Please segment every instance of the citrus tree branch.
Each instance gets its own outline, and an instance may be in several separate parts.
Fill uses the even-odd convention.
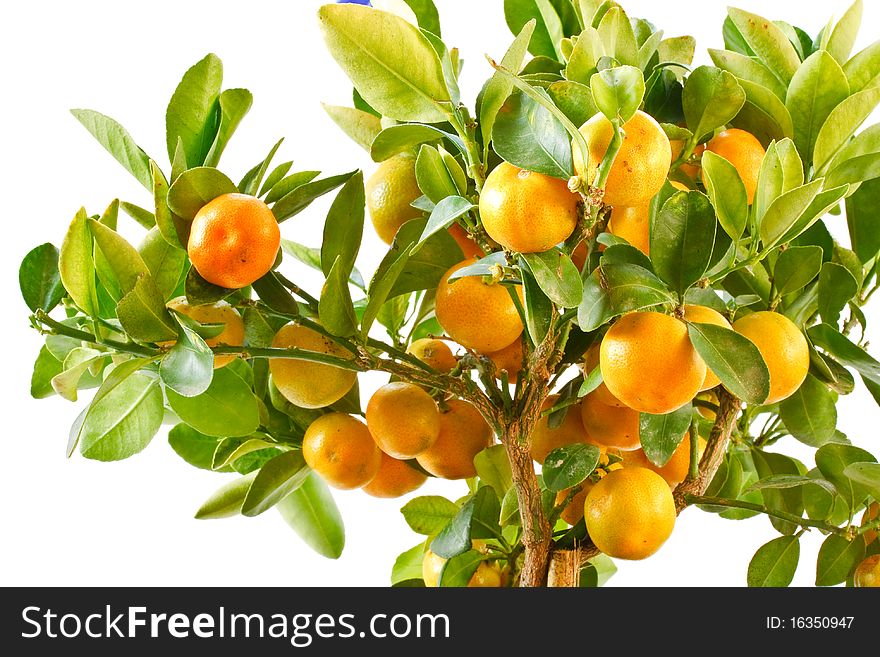
[[[793,523],[799,526],[817,528],[824,532],[849,537],[860,532],[846,527],[840,527],[824,522],[814,520],[779,510],[770,509],[763,505],[740,500],[734,500],[709,496],[694,495],[686,494],[685,499],[690,504],[702,504],[750,510]]]
[[[48,333],[62,335],[93,344],[109,348],[119,352],[142,356],[155,356],[162,352],[158,349],[130,342],[123,342],[99,337],[94,334],[64,324],[55,320],[42,310],[37,310],[33,316],[34,321],[41,333]]]

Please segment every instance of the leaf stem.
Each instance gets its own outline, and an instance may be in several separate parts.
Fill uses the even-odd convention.
[[[125,343],[110,339],[102,339],[91,333],[74,328],[52,319],[44,310],[37,310],[33,316],[35,321],[42,327],[49,327],[52,333],[66,336],[87,342],[111,348],[117,351],[143,356],[157,356],[161,350],[129,342]]]
[[[843,536],[849,536],[851,532],[844,528],[835,526],[825,522],[813,520],[782,511],[770,509],[760,504],[739,500],[733,500],[709,496],[687,494],[683,497],[690,504],[701,504],[743,509],[753,511],[793,523],[802,527],[812,527],[827,533],[832,533]]]

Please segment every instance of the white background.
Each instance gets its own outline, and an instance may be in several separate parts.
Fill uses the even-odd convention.
[[[287,137],[277,160],[294,159],[296,168],[337,173],[361,166],[369,174],[375,165],[324,116],[319,101],[350,105],[350,84],[325,51],[316,24],[317,1],[276,2],[176,1],[155,0],[146,4],[111,2],[15,2],[5,7],[0,32],[3,89],[0,107],[3,238],[0,242],[0,284],[8,307],[2,325],[3,403],[0,545],[0,584],[9,585],[386,585],[395,556],[418,541],[398,512],[403,500],[376,500],[358,491],[335,494],[346,522],[347,546],[339,561],[325,560],[305,547],[274,511],[255,519],[193,520],[194,510],[227,476],[193,469],[168,448],[163,430],[144,453],[114,465],[64,457],[68,428],[80,408],[59,398],[37,401],[29,398],[28,383],[41,338],[28,326],[27,311],[17,290],[17,268],[25,252],[46,240],[59,245],[69,221],[81,205],[98,214],[115,197],[149,207],[148,195],[67,112],[68,108],[94,108],[119,120],[151,156],[165,164],[164,107],[183,71],[210,51],[218,54],[225,64],[225,87],[245,86],[254,93],[256,103],[224,155],[222,166],[235,180],[262,158],[279,135]],[[679,519],[674,534],[657,555],[642,562],[621,562],[611,585],[744,585],[747,563],[756,548],[776,535],[764,517],[736,523],[690,509]],[[466,62],[462,94],[470,103],[491,71],[482,55],[501,56],[512,38],[504,22],[501,0],[438,0],[446,43],[460,48]],[[698,59],[707,63],[706,47],[722,47],[721,28],[726,2],[715,0],[629,0],[623,4],[631,15],[648,17],[669,36],[692,34],[698,38]],[[849,4],[842,0],[824,2],[739,0],[739,7],[794,22],[815,34],[834,12],[839,16]],[[841,402],[839,426],[853,441],[877,451],[876,426],[880,412],[862,387]],[[326,201],[283,225],[285,236],[317,247]],[[805,536],[796,585],[812,585],[819,534]],[[880,4],[868,1],[858,50],[880,35]],[[371,233],[366,235],[358,266],[371,273],[384,245]],[[434,482],[419,491],[457,497],[464,493],[464,483]],[[314,291],[320,287],[314,274],[288,264],[290,274]],[[812,463],[809,452],[789,438],[779,447]],[[361,387],[368,393],[383,381],[368,376]],[[835,234],[845,235],[844,219],[830,219]]]

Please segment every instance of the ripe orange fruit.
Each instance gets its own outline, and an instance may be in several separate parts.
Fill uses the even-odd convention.
[[[713,309],[705,306],[692,305],[686,304],[684,307],[684,319],[689,322],[715,325],[729,329],[733,329],[730,323],[723,315]],[[721,383],[718,377],[707,367],[706,376],[700,391],[705,391],[715,387]]]
[[[861,526],[865,526],[870,522],[877,519],[880,514],[880,502],[873,502],[866,508],[861,521]],[[862,535],[867,545],[876,540],[878,536],[878,530],[868,530]]]
[[[496,352],[508,346],[519,337],[523,329],[522,321],[507,288],[501,284],[486,284],[481,277],[468,276],[448,282],[449,276],[459,269],[474,263],[474,260],[465,260],[449,269],[443,276],[437,288],[435,304],[436,318],[445,331],[459,344],[482,353]]]
[[[496,370],[496,378],[500,379],[501,370],[506,370],[508,374],[508,379],[510,383],[516,383],[523,364],[523,348],[521,339],[516,339],[508,346],[496,352],[490,353],[485,355],[494,363]]]
[[[854,587],[869,588],[880,588],[880,554],[875,554],[865,558],[859,565],[854,572],[854,576],[853,581]]]
[[[615,397],[610,392],[603,381],[591,394],[595,400],[607,405],[623,407],[624,405]],[[583,367],[584,375],[587,376],[599,365],[600,342],[596,342],[587,350]]]
[[[437,339],[423,338],[412,342],[407,349],[407,353],[411,354],[438,372],[447,373],[456,367],[458,361],[445,341]]]
[[[206,281],[225,288],[235,289],[246,287],[269,272],[274,264],[280,245],[280,229],[272,212],[262,200],[252,196],[236,193],[228,193],[215,198],[200,209],[193,220],[187,247],[189,258],[196,270]]]
[[[560,512],[560,518],[572,526],[576,525],[584,516],[584,508],[587,495],[594,484],[589,480],[585,480],[581,485],[581,490],[572,498],[567,506]],[[558,493],[554,504],[559,505],[565,500],[571,489],[567,489]]]
[[[646,255],[650,256],[650,234],[649,203],[632,207],[622,206],[613,207],[607,226],[608,232],[623,239]]]
[[[378,471],[373,479],[363,487],[364,492],[374,497],[383,498],[396,498],[416,490],[427,480],[427,476],[405,462],[394,458],[380,451],[381,461]]]
[[[679,170],[690,178],[695,180],[701,172],[701,168],[699,164],[685,164],[680,165]],[[676,161],[680,156],[685,144],[684,140],[670,140],[671,152],[671,162]],[[705,144],[699,144],[694,148],[693,153],[696,157],[698,161],[705,149]]]
[[[797,390],[806,378],[809,366],[809,349],[807,341],[800,330],[790,319],[778,313],[767,311],[760,311],[743,316],[734,322],[733,329],[753,342],[758,348],[768,368],[770,375],[770,393],[765,403],[775,403],[787,398]]]
[[[605,203],[614,206],[636,206],[645,204],[660,190],[666,180],[671,160],[671,150],[670,143],[663,130],[654,118],[642,111],[638,111],[623,127],[625,134],[622,145],[613,163],[605,188]],[[585,166],[578,148],[573,148],[573,162],[576,173],[593,184],[598,167],[606,152],[613,136],[613,125],[600,113],[588,120],[580,129],[588,144],[589,158]]]
[[[649,469],[657,473],[673,488],[687,477],[690,464],[690,435],[688,432],[665,466],[657,466],[647,458],[642,449],[622,453],[624,467],[641,467]],[[701,457],[707,443],[702,437],[698,437],[698,453]]]
[[[480,195],[479,206],[482,223],[488,235],[500,245],[512,251],[523,253],[543,252],[564,241],[571,235],[577,223],[580,197],[569,190],[566,181],[518,168],[503,161],[489,174]]]
[[[366,182],[365,186],[367,207],[376,232],[385,243],[391,244],[399,228],[407,221],[422,216],[422,212],[410,204],[422,195],[416,179],[415,170],[415,158],[411,154],[401,153],[382,162]]]
[[[604,403],[591,392],[583,398],[580,404],[583,426],[591,441],[598,445],[615,448],[622,450],[634,450],[640,448],[639,412],[621,405],[610,406]]]
[[[633,312],[623,316],[607,331],[600,348],[600,365],[604,381],[610,393],[631,409],[652,414],[665,414],[677,409],[693,399],[705,381],[706,366],[690,342],[686,325],[674,317],[655,312]]]
[[[708,142],[705,149],[722,157],[732,164],[741,178],[746,190],[748,203],[752,204],[756,190],[759,172],[765,153],[765,149],[754,135],[741,129],[731,128],[720,133]],[[705,185],[705,172],[702,179]]]
[[[530,437],[530,450],[533,460],[539,463],[543,463],[549,453],[554,449],[576,443],[591,443],[583,425],[579,406],[576,404],[568,407],[564,420],[559,427],[553,429],[549,425],[549,416],[541,417],[537,422]],[[543,404],[542,411],[551,408],[559,399],[559,395],[549,395]]]
[[[211,338],[206,338],[205,342],[209,347],[222,346],[240,346],[244,344],[244,330],[243,321],[238,311],[228,303],[222,300],[212,304],[190,305],[185,296],[181,296],[168,301],[167,307],[188,317],[201,324],[223,324],[224,328],[221,333]],[[236,354],[220,354],[214,356],[214,369],[222,367],[236,358]],[[156,343],[160,346],[172,346],[176,341],[165,341]]]
[[[470,237],[465,229],[458,224],[453,224],[448,229],[449,234],[451,235],[463,253],[464,258],[482,258],[485,254],[476,242]]]
[[[436,442],[440,433],[440,414],[432,397],[420,387],[406,382],[391,382],[378,389],[369,400],[366,410],[366,419],[369,430],[381,450],[397,459],[408,459],[416,457]]]
[[[587,495],[584,515],[589,535],[599,550],[611,557],[633,560],[643,559],[655,553],[672,533],[676,518],[675,502],[667,482],[658,474],[645,468],[624,468],[610,473],[598,482]]]
[[[492,429],[474,406],[466,401],[454,399],[447,402],[448,409],[440,413],[440,430],[438,438],[432,445],[416,457],[419,464],[432,475],[447,479],[463,479],[476,476],[476,469],[474,465],[474,457],[491,443],[493,435]]]
[[[501,587],[501,570],[497,563],[482,561],[468,583],[467,587]],[[439,586],[441,572],[446,560],[427,549],[423,559],[422,573],[425,586],[431,588]],[[476,540],[473,547],[477,549]]]
[[[381,454],[367,428],[361,421],[345,413],[329,413],[318,418],[309,425],[303,438],[302,451],[306,463],[314,470],[330,485],[342,489],[352,489],[367,485],[379,472],[381,461]]]
[[[357,379],[356,372],[340,368],[327,364],[294,359],[270,358],[269,365],[274,383],[283,396],[292,403],[303,408],[320,408],[330,405],[342,398],[352,387]],[[322,353],[345,359],[352,359],[352,354],[325,336],[309,328],[291,322],[280,329],[273,339],[272,346],[280,349],[297,348]]]

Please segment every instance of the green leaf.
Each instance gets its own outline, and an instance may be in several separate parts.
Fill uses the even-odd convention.
[[[176,343],[161,361],[159,370],[161,379],[165,386],[185,397],[194,397],[203,393],[208,389],[213,377],[214,356],[212,350],[199,335],[185,324],[181,323]]]
[[[815,486],[833,495],[836,494],[836,490],[832,483],[823,479],[808,475],[780,474],[782,475],[773,475],[760,480],[749,487],[747,491],[758,491],[768,489],[782,489],[795,488],[805,486]]]
[[[357,109],[330,105],[321,103],[324,110],[342,131],[356,143],[369,152],[371,144],[375,138],[382,130],[379,118],[369,113]]]
[[[862,0],[856,0],[838,21],[830,35],[826,46],[829,53],[841,64],[845,63],[851,52],[862,20],[863,6]]]
[[[412,151],[421,144],[437,142],[445,138],[452,142],[461,151],[465,150],[464,144],[458,136],[449,133],[434,126],[419,124],[400,124],[387,127],[378,134],[372,143],[370,149],[371,158],[376,162],[382,162],[399,153]]]
[[[128,132],[117,122],[111,118],[95,111],[84,109],[74,109],[70,112],[120,164],[128,171],[148,190],[152,190],[152,178],[150,170],[150,159],[147,155],[134,141]]]
[[[473,460],[478,476],[482,482],[493,487],[500,498],[512,487],[512,476],[510,464],[506,452],[506,448],[502,445],[493,445],[484,449],[475,456]]]
[[[880,40],[873,43],[849,59],[843,66],[844,71],[849,82],[851,93],[856,93],[876,85],[880,63]]]
[[[274,203],[272,210],[279,223],[299,213],[311,204],[314,200],[335,189],[347,181],[359,171],[355,170],[347,173],[308,182],[297,186]]]
[[[850,300],[858,294],[859,284],[847,268],[836,263],[826,262],[822,267],[819,277],[818,291],[819,311],[822,321],[828,324],[836,324],[842,311]]]
[[[185,295],[190,304],[197,305],[210,304],[225,298],[235,292],[235,290],[218,286],[205,280],[200,276],[195,268],[191,267],[188,272],[184,284]]]
[[[440,573],[438,586],[445,587],[466,587],[476,571],[483,559],[483,555],[479,551],[473,550],[469,550],[461,554],[455,556],[445,562]]]
[[[844,366],[854,368],[866,379],[876,384],[880,384],[880,363],[873,358],[863,349],[838,332],[836,328],[827,324],[820,324],[810,328],[807,332],[812,343],[825,350]]]
[[[573,263],[570,257],[563,253],[556,247],[545,252],[525,254],[522,255],[537,283],[546,296],[560,308],[575,308],[580,304],[583,294],[583,286],[578,269]]]
[[[215,371],[209,388],[202,394],[192,397],[185,397],[168,388],[165,393],[172,408],[182,420],[203,434],[220,437],[243,436],[252,434],[259,427],[259,413],[257,400],[247,383],[226,367]]]
[[[582,483],[595,469],[599,462],[600,452],[596,446],[579,443],[569,445],[552,450],[545,459],[542,468],[542,473],[544,484],[549,490],[559,492]]]
[[[446,84],[440,59],[428,39],[416,28],[403,19],[391,14],[356,5],[322,5],[318,14],[326,44],[330,52],[352,81],[362,97],[382,115],[401,121],[419,121],[431,123],[445,120],[450,107],[450,92]]]
[[[433,0],[403,0],[415,14],[419,27],[439,37],[441,36],[441,28],[439,14]]]
[[[714,64],[719,68],[729,72],[737,78],[751,82],[771,90],[779,99],[784,100],[787,92],[786,86],[762,63],[756,59],[730,50],[719,50],[709,48],[708,52]]]
[[[251,107],[253,100],[252,94],[247,89],[227,89],[220,93],[218,99],[220,111],[220,122],[213,142],[204,160],[205,166],[213,167],[217,165],[231,137],[244,117]]]
[[[641,70],[633,66],[627,65],[601,70],[590,77],[590,86],[595,106],[602,112],[609,121],[619,121],[622,125],[631,119],[641,104],[645,94],[645,83]]]
[[[738,114],[746,99],[746,94],[736,78],[729,72],[710,66],[699,66],[687,77],[682,94],[682,104],[688,129],[699,138],[728,123]]]
[[[388,298],[414,291],[432,289],[436,287],[445,272],[464,257],[451,235],[444,231],[439,231],[427,239],[417,250],[413,247],[425,230],[427,220],[421,217],[406,222],[398,231],[395,240],[399,247],[411,250],[398,276],[393,277],[391,288],[388,294]],[[389,258],[395,259],[389,251]],[[392,246],[392,252],[397,247]]]
[[[712,372],[716,374],[724,386],[740,399],[752,404],[762,404],[770,394],[770,378],[769,371],[759,350],[750,340],[727,328],[713,325],[688,323],[689,336],[694,347]]]
[[[563,80],[551,84],[546,90],[553,102],[573,124],[578,126],[583,124],[599,111],[595,106],[590,87],[575,81]]]
[[[584,280],[584,295],[578,307],[577,322],[580,329],[585,332],[593,331],[616,315],[612,309],[610,296],[600,281],[600,271],[598,268]],[[660,287],[664,289],[661,282]]]
[[[658,276],[681,295],[704,275],[710,263],[712,249],[707,246],[714,243],[717,222],[710,202],[704,194],[695,191],[677,193],[664,203],[660,212],[651,228],[651,259]]]
[[[153,190],[156,225],[165,240],[171,245],[184,250],[188,240],[189,232],[189,223],[174,215],[168,205],[167,201],[169,186],[162,172],[152,160],[150,164],[153,177]]]
[[[491,486],[484,486],[479,488],[471,500],[473,507],[470,534],[471,538],[478,539],[497,538],[501,533],[499,521],[500,515],[500,501],[498,496]]]
[[[96,317],[98,306],[92,243],[92,238],[85,209],[81,208],[71,223],[61,247],[59,259],[59,271],[61,280],[66,291],[76,305],[89,315]]]
[[[862,487],[864,487],[875,500],[880,499],[880,465],[873,462],[860,463],[851,463],[845,467],[843,473],[849,480]]]
[[[355,334],[357,330],[357,319],[348,285],[349,272],[345,271],[342,256],[338,256],[329,273],[322,289],[318,307],[319,317],[323,326],[333,335],[340,337],[349,337]]]
[[[116,309],[119,322],[131,338],[146,342],[156,342],[176,339],[176,330],[174,322],[165,306],[164,299],[150,276],[143,276],[136,281],[133,288],[119,302]]]
[[[223,73],[222,63],[216,55],[208,54],[185,73],[170,100],[166,112],[166,142],[169,159],[174,160],[178,143],[180,139],[188,166],[200,166],[204,163],[214,141],[218,128],[218,100],[220,95]]]
[[[826,186],[832,187],[848,183],[853,184],[864,181],[872,180],[880,177],[880,125],[872,125],[857,135],[838,152],[827,167],[829,172],[826,178]]]
[[[588,26],[579,35],[567,63],[565,70],[565,78],[589,87],[591,76],[596,73],[599,60],[605,55],[601,37],[595,28]]]
[[[53,377],[50,382],[53,390],[67,401],[77,402],[77,391],[80,380],[86,372],[104,364],[109,354],[86,347],[76,347],[69,352],[64,359],[61,372]]]
[[[751,560],[748,568],[747,581],[749,587],[787,587],[793,579],[799,561],[800,553],[799,536],[782,536],[772,540],[759,548]]]
[[[144,228],[149,230],[155,227],[156,223],[154,212],[151,212],[132,203],[122,201],[119,205],[122,210]]]
[[[548,333],[554,312],[552,304],[550,300],[543,291],[530,270],[521,266],[520,271],[522,282],[523,305],[525,314],[525,328],[533,344],[540,344]],[[510,294],[516,294],[511,287]]]
[[[195,514],[196,519],[215,519],[231,517],[239,514],[244,500],[250,487],[257,475],[256,471],[236,479],[222,486],[205,501]]]
[[[702,169],[705,177],[707,193],[717,214],[719,223],[725,231],[732,239],[737,240],[742,236],[748,221],[748,201],[745,187],[735,167],[726,159],[710,151],[706,151],[702,157]]]
[[[817,172],[823,172],[832,159],[848,142],[850,138],[870,115],[880,102],[880,87],[872,87],[860,92],[855,93],[843,101],[832,110],[817,134],[813,155],[813,163]]]
[[[155,286],[148,268],[137,250],[115,231],[100,222],[89,219],[89,229],[97,246],[100,250],[123,294],[127,294],[133,290],[138,282],[142,280],[150,282],[143,284]]]
[[[530,97],[520,93],[514,93],[507,100],[498,114],[493,129],[493,145],[496,151],[503,159],[520,168],[567,180],[572,175],[571,140],[566,129],[550,111]]]
[[[751,453],[759,480],[782,474],[797,475],[802,473],[798,463],[793,459],[781,454],[754,449]],[[784,511],[797,516],[802,516],[804,508],[801,488],[765,488],[760,492],[767,507]],[[781,534],[792,535],[799,529],[796,524],[770,516],[770,522]]]
[[[311,473],[301,486],[277,504],[277,508],[286,522],[300,537],[308,545],[319,554],[328,558],[335,559],[341,556],[345,542],[345,533],[342,517],[328,487],[317,474]]]
[[[778,295],[783,296],[800,290],[816,278],[822,267],[822,248],[815,246],[793,246],[780,253],[774,268],[774,282]]]
[[[204,435],[184,423],[177,423],[168,433],[168,443],[176,453],[189,464],[201,469],[212,471],[217,471],[214,467],[214,455],[220,443],[218,438]],[[221,470],[228,472],[228,467]]]
[[[242,515],[253,517],[259,515],[278,503],[302,485],[311,472],[306,464],[301,451],[293,450],[279,454],[264,464],[259,470],[257,475],[249,489],[241,508]]]
[[[602,263],[601,270],[606,282],[610,313],[612,317],[618,315],[655,306],[672,302],[673,298],[663,283],[650,271],[640,266],[632,264],[606,264]],[[585,299],[587,298],[586,285],[585,286]]]
[[[787,86],[790,82],[801,62],[794,47],[779,27],[771,21],[745,11],[730,7],[727,14],[749,47],[767,67],[771,71]]]
[[[784,103],[771,91],[755,83],[740,79],[739,83],[746,95],[746,101],[736,118],[730,124],[750,132],[763,143],[784,138],[794,138],[794,129],[792,119]]]
[[[761,239],[767,249],[781,242],[783,238],[798,221],[799,217],[806,213],[819,193],[822,186],[822,179],[811,182],[784,193],[771,203],[761,221],[759,228]]]
[[[253,167],[242,179],[238,187],[242,193],[254,196],[257,195],[261,183],[277,151],[283,142],[283,138],[277,141],[271,148],[266,157],[258,164]]]
[[[31,378],[30,391],[31,396],[36,399],[41,399],[49,397],[56,393],[51,384],[54,377],[62,373],[63,369],[63,364],[49,351],[48,346],[42,346],[35,362]]]
[[[639,420],[639,435],[643,451],[650,461],[656,465],[661,467],[666,465],[683,440],[691,425],[692,407],[689,403],[680,408],[667,414],[659,415],[640,413]]]
[[[420,148],[416,162],[415,172],[418,185],[424,195],[434,203],[438,203],[444,198],[462,193],[467,190],[459,190],[451,174],[444,163],[443,157],[438,149],[424,143]]]
[[[463,553],[471,548],[471,530],[472,522],[475,511],[475,497],[470,497],[463,505],[452,519],[448,522],[431,542],[430,549],[439,556],[447,559]],[[489,487],[480,490],[491,490]]]
[[[819,447],[833,439],[837,422],[836,395],[813,376],[808,376],[799,389],[789,397],[781,402],[779,408],[780,417],[789,433],[803,443],[813,447]]]
[[[425,545],[421,543],[400,554],[395,561],[391,573],[391,582],[392,586],[406,581],[422,579],[422,567],[425,551]]]
[[[460,508],[452,502],[443,497],[437,496],[420,496],[412,499],[401,508],[401,512],[410,528],[416,533],[428,536],[437,535],[458,513]]]
[[[824,477],[834,485],[852,513],[856,511],[868,495],[870,491],[859,482],[849,478],[845,473],[847,466],[854,463],[876,463],[877,459],[865,450],[849,445],[837,443],[829,443],[819,448],[815,456],[816,464]]]
[[[338,193],[328,212],[324,227],[321,251],[321,268],[325,276],[329,276],[334,265],[338,266],[344,275],[344,279],[348,279],[352,271],[360,246],[363,232],[365,199],[363,177],[362,172],[357,171],[346,181]]]
[[[431,236],[450,227],[457,219],[478,208],[466,198],[457,195],[447,197],[440,200],[432,211],[425,226],[414,247],[413,252],[417,251]]]
[[[778,142],[771,143],[768,147],[759,172],[754,201],[754,209],[756,220],[760,223],[770,205],[780,196],[803,185],[804,181],[804,168],[800,157],[791,139],[786,138]]]
[[[635,67],[640,64],[638,46],[630,20],[621,7],[617,6],[611,6],[602,18],[597,28],[603,44],[605,55],[612,57],[623,64]]]
[[[810,162],[819,132],[833,109],[849,96],[849,86],[843,71],[840,66],[828,52],[819,50],[806,59],[796,72],[791,82],[785,102],[793,122],[795,144],[805,162]]]
[[[139,249],[140,255],[147,267],[161,296],[166,300],[172,297],[179,285],[187,258],[185,251],[168,243],[161,234],[158,228],[154,228],[148,231]]]
[[[29,309],[34,312],[39,309],[49,312],[58,305],[65,294],[59,270],[59,250],[48,242],[33,249],[24,257],[19,268],[19,286],[23,297]]]
[[[78,431],[80,450],[84,457],[102,461],[122,460],[142,451],[149,443],[160,427],[164,413],[161,390],[156,379],[145,375],[133,374],[124,379],[99,398],[93,401]]]
[[[292,161],[287,161],[276,166],[266,177],[259,190],[257,196],[264,197],[279,183],[284,179],[292,167],[293,163]]]
[[[234,183],[224,174],[215,168],[205,166],[189,169],[181,174],[171,186],[168,192],[167,202],[172,212],[187,221],[191,221],[202,207],[217,197],[238,191]]]
[[[816,586],[833,586],[845,582],[864,557],[865,553],[865,542],[857,537],[851,541],[842,536],[835,534],[831,534],[825,540],[820,548],[817,559]]]
[[[519,34],[533,20],[537,23],[533,28],[534,34],[530,39],[524,40],[529,52],[536,56],[544,56],[554,59],[558,57],[556,46],[551,30],[555,31],[555,23],[559,20],[557,14],[555,22],[551,11],[547,11],[546,2],[543,12],[536,0],[504,0],[504,13],[507,24],[512,33]],[[551,23],[550,30],[545,20],[545,12]]]
[[[876,210],[880,201],[880,178],[862,183],[856,191],[846,199],[846,215],[852,247],[860,259],[864,263],[875,257],[880,250],[880,231],[878,225]]]

